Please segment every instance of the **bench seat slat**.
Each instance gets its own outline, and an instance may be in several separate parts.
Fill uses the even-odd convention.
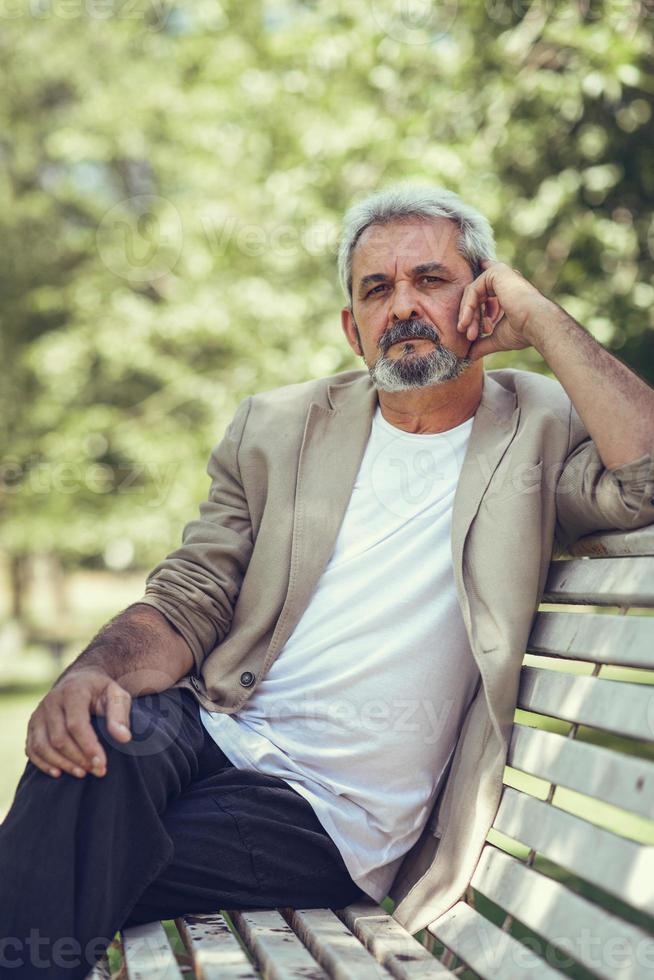
[[[86,980],[111,980],[111,972],[107,955],[105,952],[97,961],[93,968],[87,976]]]
[[[654,622],[649,616],[604,615],[588,613],[542,611],[537,614],[527,646],[529,652],[597,663],[647,668],[654,668],[654,644],[653,640]]]
[[[654,848],[621,837],[567,812],[509,787],[505,787],[493,826],[496,830],[534,849],[553,862],[628,903],[634,908],[654,914]]]
[[[521,673],[518,706],[523,709],[573,722],[577,722],[609,732],[651,742],[654,715],[654,686],[575,675],[561,671],[524,666]]]
[[[564,561],[553,561],[550,566],[542,601],[578,604],[654,607],[654,559],[650,557],[627,557],[623,558],[608,558],[599,560],[575,559]]]
[[[303,945],[278,910],[241,910],[230,912],[230,917],[266,980],[327,980],[328,975]]]
[[[579,792],[647,818],[654,817],[654,762],[640,758],[628,756],[607,748],[582,742],[551,732],[514,724],[507,761],[510,766],[526,773]]]
[[[127,974],[131,980],[181,980],[182,974],[161,921],[126,928],[122,933],[123,945]]]
[[[195,972],[205,980],[257,980],[259,974],[252,966],[246,954],[221,914],[217,913],[213,915],[188,915],[176,920],[177,927],[191,957]]]
[[[564,885],[537,872],[492,845],[486,845],[472,880],[473,887],[536,933],[562,950],[564,963],[568,954],[603,980],[641,980],[643,963],[654,963],[654,937],[567,889]],[[610,951],[620,949],[619,957]]]
[[[379,964],[359,940],[330,909],[289,910],[283,910],[284,916],[310,952],[328,973],[332,980],[389,980],[391,974]]]
[[[440,978],[451,978],[455,976],[379,905],[371,901],[361,901],[336,912],[336,914],[382,965],[398,980],[440,980]]]
[[[561,980],[562,974],[550,966],[532,950],[496,926],[464,902],[460,902],[428,926],[428,931],[458,956],[484,980],[523,980],[528,977],[532,980]]]

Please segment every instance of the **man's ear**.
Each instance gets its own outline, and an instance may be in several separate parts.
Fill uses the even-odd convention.
[[[351,307],[346,307],[341,310],[341,324],[349,345],[354,352],[359,356],[363,356],[363,352],[359,341],[358,332]]]

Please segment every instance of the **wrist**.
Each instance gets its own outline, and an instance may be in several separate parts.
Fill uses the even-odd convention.
[[[563,311],[553,302],[540,294],[530,309],[523,328],[523,335],[528,343],[542,354],[546,336],[551,332]]]

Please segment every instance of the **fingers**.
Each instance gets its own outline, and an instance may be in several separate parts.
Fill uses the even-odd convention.
[[[486,272],[465,287],[460,304],[457,328],[459,332],[465,331],[469,340],[475,339],[479,331],[475,321],[479,316],[479,312],[483,310],[483,301],[495,295],[488,281]]]
[[[31,762],[48,775],[58,777],[64,771],[81,778],[86,775],[86,771],[51,745],[44,713],[38,709],[28,725],[28,733],[25,746],[25,752]]]
[[[77,767],[86,771],[92,771],[96,775],[103,775],[106,769],[106,755],[91,722],[91,714],[92,690],[83,681],[76,685],[72,684],[63,691],[60,698],[53,698],[50,703],[44,703],[49,740],[51,746]]]
[[[116,683],[110,683],[104,693],[104,713],[106,717],[108,730],[112,736],[122,741],[127,741],[131,740],[130,719],[131,695]]]
[[[28,753],[27,748],[25,749],[27,756],[28,754],[29,761],[46,774],[56,778],[61,777],[61,768],[51,765],[44,759],[35,752]]]
[[[68,761],[70,765],[63,768],[77,776],[75,769],[81,770],[84,775],[87,770],[104,768],[105,756],[90,721],[88,705],[81,705],[78,700],[65,708],[56,703],[44,708],[47,734],[49,748],[62,758]],[[94,765],[93,758],[98,760]]]
[[[456,329],[460,332],[465,331],[467,339],[471,341],[492,335],[494,328],[493,320],[485,315],[485,308],[482,302],[478,308],[469,315],[473,318],[466,328],[466,322],[462,323],[460,319]]]
[[[67,772],[71,775],[81,779],[87,775],[86,770],[76,766],[69,760],[48,745],[46,741],[37,741],[29,750],[25,749],[29,759],[35,766],[48,775],[57,778],[61,776],[62,772]],[[37,749],[42,747],[41,752]]]
[[[66,745],[70,747],[70,752],[63,752],[70,758],[79,757],[79,764],[89,769],[96,775],[103,775],[106,770],[106,754],[90,721],[90,704],[80,699],[69,701],[62,713],[68,738]]]
[[[85,726],[83,722],[83,714],[71,723],[60,705],[55,701],[47,705],[43,703],[32,718],[29,725],[25,751],[29,758],[38,768],[52,776],[59,776],[63,771],[82,779],[90,770],[95,775],[103,775],[106,768],[105,756],[92,727],[87,713]],[[81,736],[90,753],[88,756],[77,741]],[[87,727],[91,737],[83,730]]]

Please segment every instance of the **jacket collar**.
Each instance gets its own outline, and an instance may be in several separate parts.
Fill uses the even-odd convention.
[[[371,419],[378,402],[377,393],[367,371],[347,372],[350,376],[343,380],[330,383],[327,387],[327,399],[332,410],[349,412],[353,410],[363,413],[368,410]],[[474,427],[479,413],[488,413],[500,425],[512,417],[516,401],[515,394],[501,385],[488,372],[484,372],[484,381],[481,400],[476,413]]]

